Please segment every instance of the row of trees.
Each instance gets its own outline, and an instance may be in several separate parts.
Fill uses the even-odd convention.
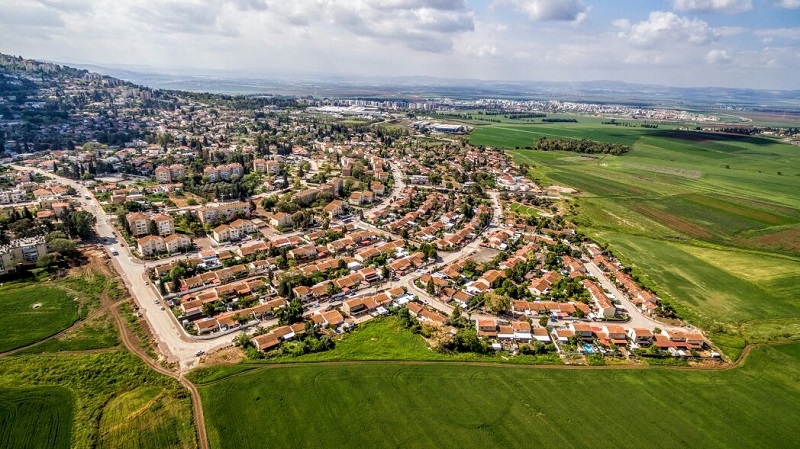
[[[586,139],[574,140],[576,139],[549,139],[544,136],[534,142],[533,149],[543,151],[562,151],[575,152],[587,154],[604,154],[621,155],[631,150],[630,146],[619,144],[594,141]]]

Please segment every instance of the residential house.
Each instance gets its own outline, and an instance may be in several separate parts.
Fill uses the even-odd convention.
[[[369,311],[367,307],[361,299],[352,299],[344,302],[342,306],[342,311],[352,317],[357,317],[367,313]]]
[[[270,218],[269,223],[274,227],[288,227],[292,226],[293,222],[291,215],[286,213],[280,212],[275,212]]]
[[[620,346],[627,345],[627,334],[625,330],[622,326],[618,325],[613,325],[607,324],[602,327],[602,332],[607,335],[609,341],[614,344]]]
[[[651,345],[654,341],[654,336],[653,332],[649,329],[645,328],[630,328],[627,333],[629,338],[630,338],[631,342],[641,347],[647,347]]]
[[[476,330],[479,338],[494,338],[498,336],[498,325],[496,320],[492,319],[484,318],[486,319],[478,319],[475,321],[476,325]]]
[[[591,327],[588,323],[580,322],[573,322],[575,323],[570,323],[569,328],[573,333],[579,337],[584,340],[592,340],[594,332]]]

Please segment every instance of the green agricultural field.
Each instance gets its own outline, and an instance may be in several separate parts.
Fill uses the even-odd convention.
[[[0,352],[11,350],[35,342],[52,335],[72,325],[79,318],[77,302],[60,289],[37,285],[11,283],[0,288],[0,307],[4,311],[0,316],[0,326],[3,330],[3,335],[0,339]]]
[[[636,274],[692,322],[711,331],[713,340],[721,345],[727,354],[735,357],[746,343],[775,339],[777,335],[800,337],[796,332],[781,329],[773,320],[790,319],[786,329],[794,329],[793,322],[800,322],[800,304],[792,287],[800,282],[800,153],[796,147],[769,138],[722,135],[673,129],[620,128],[590,123],[545,125],[492,125],[474,130],[470,138],[472,143],[506,148],[525,147],[540,137],[584,138],[631,145],[633,150],[621,156],[612,156],[520,150],[511,151],[517,162],[532,165],[530,175],[542,184],[558,183],[579,189],[572,219],[584,233],[606,244],[623,261],[634,266]]]
[[[35,448],[69,448],[73,411],[73,400],[69,390],[59,387],[40,387],[20,389],[0,389],[0,447],[8,449]]]
[[[170,448],[195,448],[196,442],[190,396],[178,382],[155,372],[129,352],[112,351],[93,353],[17,355],[0,358],[0,431],[0,438],[6,437],[5,428],[15,429],[7,443],[0,439],[0,447],[51,447]],[[37,419],[32,414],[36,405],[23,405],[29,412],[12,416],[8,404],[13,398],[30,394],[31,398],[43,397],[53,390],[60,394],[49,409],[50,418],[41,410],[36,428],[31,428],[27,421]],[[61,445],[28,445],[27,441],[36,441],[43,429],[50,429],[66,425],[65,436],[59,436]],[[7,392],[25,388],[26,393],[14,396]],[[40,427],[42,422],[51,423]],[[46,405],[39,405],[43,411]]]
[[[404,447],[569,447],[730,448],[796,448],[796,412],[800,407],[800,344],[756,349],[739,369],[699,371],[660,369],[564,369],[505,366],[493,367],[435,363],[391,363],[387,362],[274,366],[253,370],[200,386],[211,445],[217,449],[274,447],[338,447],[361,448]]]
[[[544,123],[519,125],[511,123],[495,124],[476,128],[470,135],[470,143],[501,148],[520,148],[531,147],[534,141],[542,137],[551,138],[573,139],[588,138],[598,141],[628,145],[635,143],[643,134],[657,132],[658,130],[639,128],[618,127],[600,124],[600,120],[578,117],[579,123]]]

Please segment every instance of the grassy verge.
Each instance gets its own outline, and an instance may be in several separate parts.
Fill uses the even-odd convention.
[[[423,338],[402,327],[394,315],[375,319],[361,325],[355,330],[336,339],[336,347],[332,350],[298,356],[280,355],[265,360],[247,361],[238,364],[203,367],[191,371],[187,376],[192,382],[199,384],[217,381],[226,377],[270,364],[314,363],[336,361],[422,361],[445,362],[480,362],[535,365],[558,365],[563,363],[556,354],[511,356],[507,354],[441,353],[431,348]]]
[[[133,309],[130,302],[126,302],[119,305],[119,312],[125,324],[137,338],[139,346],[143,349],[148,356],[154,360],[157,360],[157,355],[148,331],[146,329],[146,324],[143,319],[138,316]]]

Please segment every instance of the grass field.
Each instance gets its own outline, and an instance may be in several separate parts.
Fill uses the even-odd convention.
[[[180,415],[185,412],[185,405],[178,399],[169,395],[160,387],[143,386],[121,394],[110,401],[104,408],[100,423],[100,446],[106,448],[190,448],[195,447],[194,440],[195,434],[190,422]]]
[[[589,122],[575,124],[517,125],[499,124],[478,128],[469,136],[472,143],[506,148],[525,147],[540,137],[583,138],[632,145],[632,150],[624,155],[577,158],[575,154],[522,150],[512,151],[516,161],[532,164],[531,176],[543,184],[558,183],[579,189],[576,212],[571,218],[584,233],[604,243],[625,262],[634,266],[636,273],[661,296],[670,300],[695,325],[712,329],[712,338],[735,356],[747,342],[769,340],[788,333],[775,324],[757,326],[759,320],[791,319],[800,323],[800,305],[792,288],[800,282],[800,179],[800,149],[768,138],[723,135],[668,129],[621,128]],[[792,339],[800,336],[789,329]]]
[[[604,370],[469,366],[437,363],[417,364],[390,363],[272,366],[239,374],[200,387],[212,447],[220,449],[272,447],[348,447],[352,448],[411,447],[604,447],[796,448],[796,411],[800,406],[800,344],[755,349],[741,368],[731,370],[699,371],[651,369],[608,369]]]
[[[449,362],[462,361],[519,364],[545,364],[552,365],[562,363],[556,354],[534,356],[522,355],[510,358],[495,354],[484,355],[473,353],[446,354],[433,350],[423,338],[403,328],[396,317],[388,316],[372,320],[359,326],[357,330],[339,337],[333,350],[296,356],[280,356],[261,361],[240,363],[236,365],[220,365],[196,369],[187,374],[187,378],[196,383],[208,382],[232,374],[263,366],[264,363],[307,363],[337,361],[434,361]]]
[[[24,426],[26,421],[17,417],[7,425],[20,426],[13,441],[0,447],[138,447],[156,449],[166,447],[196,448],[190,397],[176,381],[155,372],[129,352],[113,351],[94,353],[16,355],[0,358],[0,399],[6,391],[21,388],[34,392],[41,391],[46,392],[55,387],[68,392],[75,406],[71,408],[72,418],[61,405],[52,409],[59,412],[59,425],[66,425],[70,429],[67,445],[51,446],[23,446],[25,442],[39,437]],[[133,442],[132,435],[137,432],[146,433]],[[130,404],[142,406],[134,410],[127,408]],[[70,405],[69,401],[63,400],[64,405]]]
[[[0,288],[0,307],[4,311],[0,316],[0,326],[3,330],[3,336],[0,340],[0,352],[11,350],[40,340],[56,333],[70,326],[79,318],[77,303],[63,291],[55,288],[13,283]]]
[[[69,390],[59,387],[41,387],[21,389],[0,389],[0,447],[7,449],[22,449],[69,448],[73,408],[73,400]]]
[[[77,351],[91,350],[114,347],[120,344],[119,334],[110,315],[99,315],[88,320],[78,327],[70,330],[59,336],[21,351],[19,353],[28,354],[35,354],[48,352]]]
[[[515,202],[510,204],[509,209],[521,215],[538,216],[538,212],[536,208]]]

